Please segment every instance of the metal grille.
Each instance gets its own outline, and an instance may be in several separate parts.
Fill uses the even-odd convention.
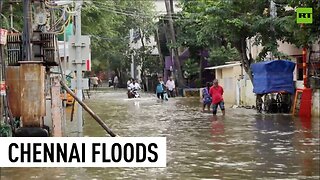
[[[57,65],[56,58],[57,58],[56,55],[57,50],[56,43],[56,38],[55,34],[51,33],[42,33],[41,36],[41,40],[43,43],[44,61],[47,65]]]
[[[40,33],[40,39],[38,34],[35,31],[32,43],[34,44],[33,52],[34,54],[33,60],[38,61],[36,60],[43,61],[44,65],[52,66],[56,66],[58,65],[57,52],[56,38],[55,34],[51,33]],[[12,34],[8,34],[7,38],[8,60],[8,65],[10,66],[14,66],[19,65],[18,61],[24,61],[23,56],[23,51],[22,34],[20,33],[10,33]],[[38,48],[35,47],[40,47]]]
[[[22,47],[22,37],[21,33],[9,33],[7,37],[7,41],[8,57],[8,65],[10,66],[14,66],[19,65],[18,62],[21,61],[22,61],[23,52]]]

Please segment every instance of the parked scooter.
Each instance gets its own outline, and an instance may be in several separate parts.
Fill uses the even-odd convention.
[[[140,98],[140,94],[138,93],[137,89],[132,89],[128,91],[128,98]]]

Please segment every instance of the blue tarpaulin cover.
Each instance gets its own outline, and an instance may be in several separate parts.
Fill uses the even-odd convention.
[[[292,94],[294,93],[294,89],[293,72],[295,68],[295,63],[292,62],[287,60],[273,60],[271,61],[267,61],[256,63],[251,65],[251,67],[253,74],[253,92],[257,94],[263,94],[282,91],[285,91]]]

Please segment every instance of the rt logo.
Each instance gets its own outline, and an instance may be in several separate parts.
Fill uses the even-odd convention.
[[[296,9],[297,15],[296,22],[300,24],[304,23],[307,24],[311,24],[313,20],[312,19],[312,8],[298,8]]]

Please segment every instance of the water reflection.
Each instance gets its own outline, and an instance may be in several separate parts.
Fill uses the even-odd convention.
[[[319,176],[319,166],[319,161],[315,160],[315,156],[319,156],[319,138],[313,138],[311,118],[297,118],[290,115],[263,115],[261,116],[257,116],[256,125],[257,130],[256,135],[257,139],[259,142],[256,147],[256,156],[260,158],[257,162],[263,165],[256,170],[261,171],[271,177],[278,176],[282,174],[286,174],[293,177],[295,175],[301,178],[305,178],[313,176]],[[315,132],[316,135],[319,132]]]
[[[319,152],[319,137],[317,140],[312,133],[312,120],[308,117],[303,117],[296,120],[296,126],[298,131],[295,133],[294,140],[294,145],[298,152],[298,156],[301,161],[299,162],[302,164],[301,175],[306,176],[310,176],[308,177],[315,175],[315,168],[319,168],[319,155],[313,153],[315,152]]]
[[[288,168],[294,168],[287,166],[294,160],[295,160],[293,152],[295,151],[292,145],[292,140],[294,133],[295,128],[292,116],[266,115],[262,115],[256,117],[256,126],[257,130],[256,133],[256,137],[259,142],[256,146],[256,151],[257,163],[263,165],[256,168],[263,173],[267,174],[271,177],[290,171]]]
[[[161,168],[1,168],[1,180],[6,179],[22,180],[30,179],[133,179],[267,179],[287,178],[292,179],[319,179],[319,125],[315,119],[311,121],[295,118],[290,115],[256,115],[255,110],[245,109],[233,109],[227,108],[225,117],[219,115],[214,117],[209,113],[200,113],[201,105],[198,98],[175,98],[168,101],[158,101],[154,95],[141,93],[142,98],[128,100],[125,96],[125,91],[95,92],[90,99],[86,100],[87,104],[120,136],[167,136],[167,168]],[[105,132],[89,115],[85,113],[84,136],[107,136]],[[77,121],[68,122],[68,135],[72,137]]]

